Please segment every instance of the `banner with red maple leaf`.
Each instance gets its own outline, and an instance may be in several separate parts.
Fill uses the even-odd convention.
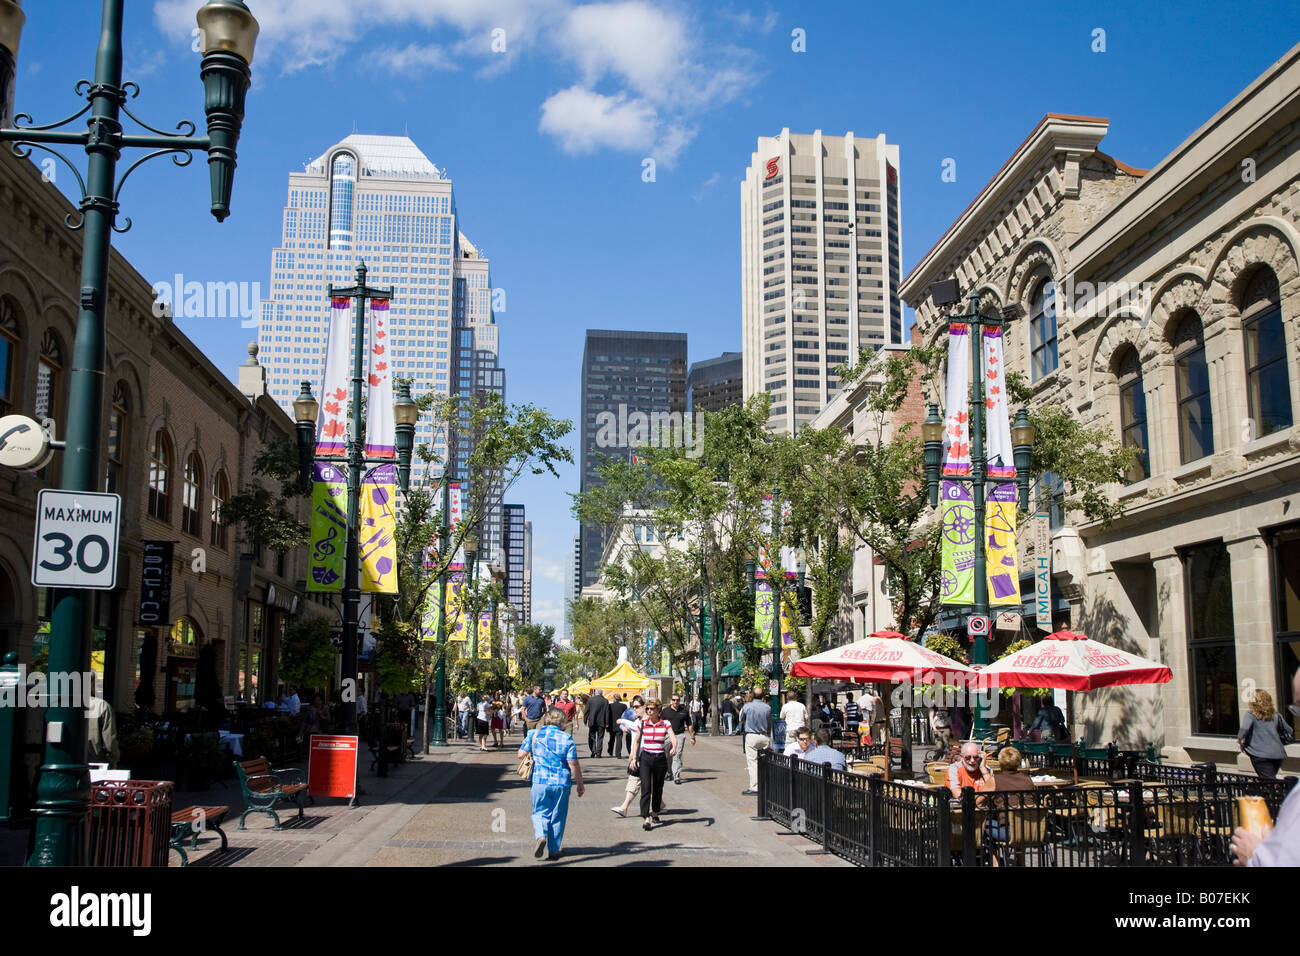
[[[370,300],[369,327],[369,358],[366,415],[366,457],[371,458],[395,458],[395,428],[391,361],[389,300],[377,298]]]
[[[318,420],[316,457],[340,455],[346,453],[346,415],[347,411],[350,343],[349,298],[335,295],[331,300],[325,367]]]

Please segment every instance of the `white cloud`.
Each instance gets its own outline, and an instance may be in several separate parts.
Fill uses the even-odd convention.
[[[543,625],[551,625],[556,629],[557,638],[562,633],[565,613],[565,609],[562,602],[555,600],[535,600],[532,609],[532,620],[534,624]]]
[[[577,85],[554,94],[542,104],[539,130],[556,138],[565,151],[572,154],[589,153],[600,147],[610,147],[622,150],[648,150],[655,141],[657,115],[653,107],[641,100],[629,100],[625,94],[606,96]]]
[[[554,138],[571,155],[610,148],[651,155],[662,165],[671,166],[695,135],[700,115],[734,99],[755,83],[754,52],[718,40],[719,24],[711,24],[707,36],[696,14],[684,8],[655,6],[643,0],[579,4],[569,0],[369,0],[360,15],[355,0],[258,0],[255,11],[260,27],[254,71],[295,72],[334,65],[349,57],[364,66],[375,62],[395,72],[411,73],[476,64],[479,79],[495,78],[532,51],[573,67],[578,75],[572,86],[554,93],[541,104],[540,131]],[[194,0],[154,0],[154,14],[161,29],[188,49],[194,24]],[[407,45],[375,48],[375,36],[401,37]],[[774,22],[770,11],[763,25]]]
[[[424,45],[413,43],[401,49],[392,48],[378,51],[374,54],[375,60],[393,72],[403,73],[416,72],[423,68],[450,70],[458,69],[456,64],[449,59],[441,47],[434,45]]]
[[[715,171],[708,179],[703,182],[697,190],[693,193],[692,198],[697,202],[701,201],[717,184],[720,180],[721,176],[720,172]]]

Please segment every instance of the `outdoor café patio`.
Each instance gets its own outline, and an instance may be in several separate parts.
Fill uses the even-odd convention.
[[[1112,743],[1089,747],[1084,740],[1048,742],[1010,740],[1007,729],[978,744],[990,783],[979,792],[970,786],[951,791],[949,770],[959,748],[913,772],[897,738],[841,749],[846,755],[847,770],[772,753],[761,754],[758,769],[758,816],[773,820],[851,862],[867,866],[1008,866],[1087,867],[1160,865],[1231,866],[1230,839],[1241,820],[1243,798],[1262,800],[1273,819],[1297,778],[1266,779],[1217,769],[1214,764],[1164,765],[1154,747],[1127,751]],[[796,663],[791,671],[797,676],[897,683],[907,679],[980,680],[986,686],[1053,687],[1075,692],[1122,683],[1161,683],[1171,679],[1168,668],[1069,632],[1058,632],[980,672],[913,643],[897,632],[878,632],[867,639]],[[999,749],[1013,747],[1031,773],[1033,790],[997,789]]]

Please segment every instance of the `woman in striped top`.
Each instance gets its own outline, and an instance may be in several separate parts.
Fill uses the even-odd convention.
[[[668,759],[675,753],[678,743],[669,723],[661,718],[661,708],[658,700],[649,700],[645,706],[645,717],[637,721],[633,737],[629,769],[639,770],[641,781],[641,797],[640,806],[644,830],[651,830],[652,823],[658,823],[662,802],[663,787],[668,767]]]

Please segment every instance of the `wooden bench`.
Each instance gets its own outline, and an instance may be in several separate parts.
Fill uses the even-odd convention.
[[[229,806],[201,806],[195,805],[174,812],[171,817],[171,827],[170,846],[180,854],[183,866],[188,865],[188,858],[183,845],[186,838],[191,838],[191,849],[197,849],[199,835],[206,830],[215,830],[220,837],[222,853],[228,849],[227,837],[221,827],[222,822],[229,812]]]
[[[254,760],[234,763],[238,776],[246,808],[241,816],[239,829],[244,830],[246,817],[251,812],[266,813],[272,817],[275,831],[282,828],[275,807],[281,800],[289,800],[297,807],[299,820],[303,819],[304,809],[300,800],[308,785],[300,780],[288,781],[282,778],[289,774],[301,775],[301,771],[293,768],[281,769],[272,769],[265,757]]]

